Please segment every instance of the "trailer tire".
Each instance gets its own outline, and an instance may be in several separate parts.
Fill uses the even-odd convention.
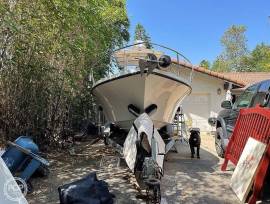
[[[216,151],[219,157],[224,158],[225,152],[225,147],[224,142],[223,131],[222,127],[218,127],[216,130],[215,139],[215,145]]]

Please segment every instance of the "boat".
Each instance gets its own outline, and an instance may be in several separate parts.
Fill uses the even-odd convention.
[[[150,66],[157,64],[157,65],[150,73],[147,64],[140,68],[139,65],[139,61],[148,57],[149,53],[152,56],[162,57],[163,52],[146,49],[143,42],[140,42],[130,46],[117,50],[115,56],[117,62],[118,62],[117,66],[121,67],[119,73],[108,76],[96,82],[93,86],[92,91],[102,109],[107,121],[111,122],[121,129],[128,131],[139,114],[155,109],[155,113],[151,114],[151,118],[156,128],[160,129],[168,124],[172,123],[174,117],[177,109],[185,97],[191,93],[191,76],[192,70],[189,70],[190,73],[181,73],[181,66],[179,62],[180,53],[173,51],[176,55],[176,60],[171,62],[169,66],[161,66],[154,62]],[[161,47],[171,51],[171,49],[161,46]]]
[[[160,203],[161,199],[160,188],[160,180],[163,175],[164,160],[164,156],[172,146],[174,140],[169,140],[165,141],[164,135],[169,135],[160,130],[173,122],[176,112],[184,98],[191,93],[192,69],[186,69],[181,66],[180,58],[187,59],[178,52],[164,46],[152,43],[152,47],[158,47],[150,49],[146,47],[144,42],[137,42],[135,44],[118,49],[114,53],[112,61],[111,70],[118,71],[118,73],[111,74],[104,78],[98,81],[93,85],[92,92],[96,98],[99,106],[99,110],[104,113],[108,124],[103,129],[103,135],[105,143],[121,149],[121,152],[128,166],[135,175],[140,187],[145,189],[150,196],[153,203]],[[175,59],[166,53],[169,52],[175,53]]]

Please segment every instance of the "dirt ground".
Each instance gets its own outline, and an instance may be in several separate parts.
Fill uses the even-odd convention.
[[[191,159],[188,144],[184,142],[180,143],[181,153],[171,152],[167,155],[167,159],[165,163],[165,174],[162,180],[161,188],[162,192],[162,203],[208,203],[206,204],[231,203],[235,204],[240,203],[230,188],[229,185],[232,170],[225,172],[220,172],[220,165],[222,161],[215,155],[214,148],[213,137],[203,133],[202,140],[201,159]],[[48,155],[48,159],[51,163],[50,168],[50,175],[46,178],[33,178],[32,183],[34,187],[34,192],[27,195],[27,199],[30,204],[38,204],[45,203],[50,204],[55,203],[59,203],[59,199],[57,187],[66,183],[69,183],[86,175],[96,170],[98,178],[108,182],[110,190],[116,197],[115,202],[121,204],[145,203],[145,201],[138,198],[139,193],[134,184],[135,180],[132,174],[122,161],[119,168],[107,166],[100,167],[100,159],[117,155],[112,149],[105,147],[101,141],[91,146],[87,141],[76,146],[76,151],[80,154],[76,156],[71,156],[67,153],[59,153],[55,152]]]
[[[49,154],[47,159],[50,161],[50,175],[46,178],[33,178],[31,182],[34,188],[34,192],[27,195],[28,204],[39,204],[44,203],[48,204],[59,203],[59,198],[57,188],[62,185],[79,179],[87,175],[91,172],[97,172],[98,179],[103,180],[109,183],[110,192],[116,195],[115,203],[140,203],[143,201],[136,199],[137,191],[134,186],[135,179],[124,163],[122,161],[120,168],[116,168],[108,166],[100,166],[100,162],[102,158],[106,158],[115,157],[118,153],[107,147],[101,141],[96,144],[91,145],[84,142],[76,146],[75,152],[79,154],[75,156],[70,156],[69,153],[58,153],[56,152]]]

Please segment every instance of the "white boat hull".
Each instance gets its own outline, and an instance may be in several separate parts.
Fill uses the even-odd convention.
[[[144,112],[145,108],[152,104],[157,105],[157,110],[152,114],[150,116],[156,128],[160,128],[167,124],[172,122],[175,114],[176,110],[186,95],[188,95],[191,91],[190,85],[183,79],[171,73],[160,70],[154,70],[150,75],[144,74],[141,76],[140,72],[129,73],[101,81],[95,84],[92,91],[102,108],[107,120],[114,123],[121,128],[129,130],[136,117],[128,111],[128,105],[132,104],[141,110],[140,114]]]

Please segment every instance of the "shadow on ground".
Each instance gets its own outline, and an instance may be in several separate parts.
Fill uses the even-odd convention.
[[[78,152],[80,152],[80,156],[71,156],[68,154],[55,152],[48,155],[48,159],[51,163],[51,172],[48,178],[36,178],[31,181],[34,187],[34,192],[26,197],[30,204],[43,203],[50,204],[55,203],[59,203],[57,188],[61,185],[74,181],[96,170],[98,178],[108,182],[110,191],[116,195],[116,204],[131,204],[144,203],[146,202],[137,198],[138,192],[135,187],[135,179],[133,175],[129,170],[124,163],[118,168],[107,166],[100,167],[100,161],[103,156],[114,156],[118,154],[110,148],[108,148],[100,142],[94,145],[83,143],[76,147]],[[212,154],[202,149],[201,152],[201,159],[191,159],[189,149],[187,144],[181,144],[181,153],[170,152],[165,163],[165,174],[162,180],[161,190],[165,203],[171,204],[178,203],[205,203],[209,204],[214,203],[239,203],[229,186],[231,172],[220,172],[220,160]]]
[[[239,202],[232,190],[230,188],[229,184],[232,172],[233,171],[221,172],[220,167],[221,162],[219,158],[211,153],[201,148],[201,159],[194,158],[190,158],[190,152],[189,147],[187,143],[182,143],[180,145],[181,153],[171,152],[168,154],[166,163],[165,168],[165,174],[162,180],[162,194],[166,199],[168,203],[205,203],[209,204],[228,203],[239,203]]]
[[[50,175],[46,178],[36,178],[32,179],[32,184],[34,188],[34,192],[27,195],[27,199],[30,204],[44,203],[48,204],[59,203],[59,198],[57,188],[61,185],[68,183],[81,178],[91,172],[96,171],[98,179],[108,181],[110,192],[116,195],[115,203],[127,203],[131,204],[136,203],[141,203],[141,200],[136,199],[136,193],[138,192],[134,187],[134,183],[135,179],[132,174],[128,169],[125,164],[117,168],[108,166],[100,167],[100,161],[103,156],[114,156],[118,154],[111,149],[106,147],[100,142],[100,143],[93,145],[82,144],[78,146],[80,152],[79,156],[71,156],[67,153],[61,153],[55,152],[48,155],[48,159],[51,163],[50,168]]]

